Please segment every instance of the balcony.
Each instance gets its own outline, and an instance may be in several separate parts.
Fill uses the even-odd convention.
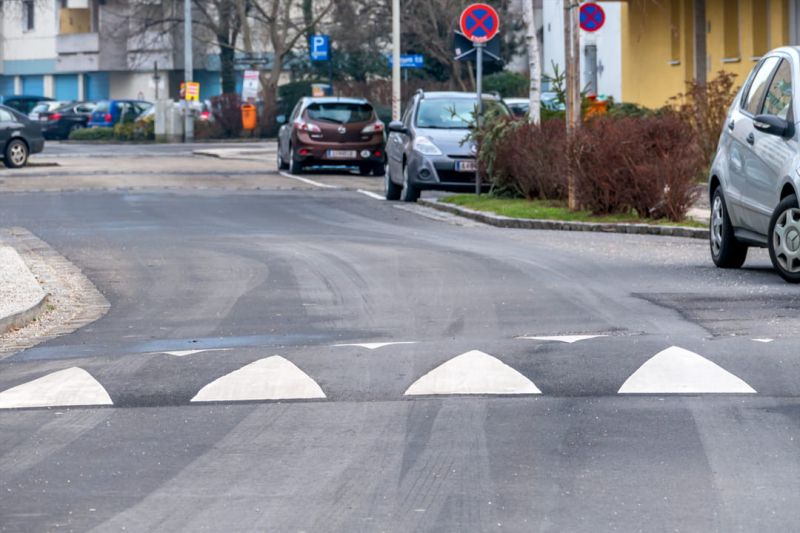
[[[100,49],[99,37],[99,33],[77,33],[75,34],[60,34],[57,36],[56,47],[57,53],[60,55],[66,54],[99,53]]]

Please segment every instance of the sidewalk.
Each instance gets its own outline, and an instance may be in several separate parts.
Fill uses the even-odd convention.
[[[45,310],[47,303],[47,295],[41,287],[39,282],[14,248],[0,241],[0,295],[0,335],[17,328],[24,327]]]

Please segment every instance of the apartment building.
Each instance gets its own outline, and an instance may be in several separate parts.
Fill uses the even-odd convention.
[[[183,75],[183,41],[182,24],[167,28],[156,25],[142,30],[142,20],[134,11],[144,5],[151,10],[160,6],[161,0],[130,2],[123,0],[18,0],[13,2],[0,2],[0,94],[23,94],[42,95],[64,100],[135,99],[177,98]],[[195,42],[194,78],[201,85],[201,99],[220,93],[220,72],[207,68],[207,49]],[[153,78],[156,65],[159,72],[158,84]]]

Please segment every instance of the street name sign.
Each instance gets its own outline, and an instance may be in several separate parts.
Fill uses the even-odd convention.
[[[400,64],[401,68],[422,68],[424,64],[424,55],[401,55]],[[389,66],[392,67],[394,62],[393,61],[393,55],[389,54]]]

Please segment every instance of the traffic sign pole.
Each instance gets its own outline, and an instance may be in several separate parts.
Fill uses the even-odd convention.
[[[486,43],[481,42],[473,44],[476,51],[476,78],[477,100],[477,113],[476,122],[479,129],[482,125],[483,106],[482,95],[482,74],[483,52]],[[481,178],[476,159],[476,195],[481,195]]]

